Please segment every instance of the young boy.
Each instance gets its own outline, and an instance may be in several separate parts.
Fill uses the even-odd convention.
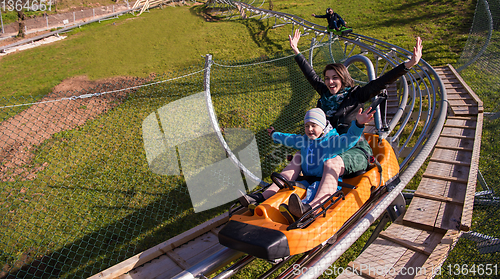
[[[301,166],[303,175],[310,177],[317,177],[320,181],[323,173],[324,162],[353,147],[358,141],[363,134],[364,124],[368,122],[373,118],[374,112],[368,113],[368,109],[363,113],[361,107],[355,119],[346,134],[339,135],[326,119],[326,115],[321,108],[315,108],[308,111],[304,118],[305,135],[290,134],[275,132],[273,127],[267,130],[269,134],[275,142],[286,146],[295,148],[300,150],[302,159]],[[290,204],[290,202],[294,199],[290,198],[289,203],[290,210],[296,212],[297,205],[302,210],[308,210],[308,203],[314,199],[319,181],[310,184],[306,181],[300,181],[307,189],[307,193],[305,199],[299,204]],[[259,203],[265,200],[264,196],[268,197],[274,193],[267,193],[261,193],[240,196],[240,201],[244,207],[254,203]],[[296,218],[301,217],[294,214]]]

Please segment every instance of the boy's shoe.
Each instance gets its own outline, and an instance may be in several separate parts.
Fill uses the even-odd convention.
[[[289,210],[297,219],[301,217],[308,211],[312,209],[310,205],[302,203],[302,202],[299,196],[295,193],[294,193],[290,195],[288,203],[288,208]]]
[[[254,193],[252,194],[247,194],[239,197],[239,201],[243,207],[248,207],[251,205],[262,203],[265,199],[262,194],[263,193]]]
[[[286,204],[282,204],[279,206],[279,210],[281,213],[285,218],[288,222],[290,224],[294,223],[295,222],[295,218],[289,210],[288,206]]]

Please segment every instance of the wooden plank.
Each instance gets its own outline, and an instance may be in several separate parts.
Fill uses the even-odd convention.
[[[187,262],[176,253],[175,252],[171,250],[172,251],[167,251],[166,254],[168,257],[180,267],[185,270],[187,270],[190,266]]]
[[[468,129],[474,129],[475,131],[476,127],[475,126],[471,127],[466,126],[454,125],[445,124],[444,127],[449,128],[453,128]]]
[[[377,274],[373,273],[369,274],[367,271],[368,266],[372,269],[387,270],[394,266],[406,252],[408,249],[393,242],[388,241],[378,237],[370,246],[359,255],[357,259],[348,265],[354,270],[363,271],[363,277],[368,278],[366,275],[370,275],[372,277],[376,277]],[[408,237],[410,241],[414,240],[417,236],[420,230],[415,229],[394,224],[391,224],[387,230],[387,231],[391,232],[391,227],[400,226],[401,230],[400,234]]]
[[[447,117],[447,120],[471,120],[476,122],[477,120],[477,116],[471,116],[467,117],[461,116],[451,116]]]
[[[395,243],[409,249],[413,250],[413,251],[427,255],[428,255],[432,254],[424,248],[419,247],[412,242],[411,242],[407,240],[398,238],[395,236],[391,234],[384,232],[380,232],[379,236],[384,239]]]
[[[414,277],[416,279],[433,278],[433,275],[439,272],[441,265],[443,264],[452,248],[461,235],[456,231],[448,231],[437,245],[422,267],[427,271],[426,274],[420,274]],[[445,274],[442,269],[440,273]]]
[[[467,185],[463,183],[459,183],[447,181],[431,179],[427,178],[423,178],[420,183],[416,192],[445,197],[455,200],[459,201],[460,203],[464,203]]]
[[[483,118],[483,112],[478,115],[476,130],[474,145],[469,175],[469,179],[463,209],[460,229],[463,230],[468,231],[470,228],[472,220],[472,214],[474,202],[474,199],[477,181],[477,177],[480,153],[481,138],[482,134]]]
[[[470,136],[459,135],[449,134],[441,134],[440,137],[456,138],[459,139],[474,139],[474,137]]]
[[[456,181],[456,179],[460,179],[467,180],[469,172],[469,168],[465,166],[434,162],[430,162],[423,176],[429,178],[434,178],[438,180],[452,181]],[[454,177],[451,179],[444,179],[441,177]]]
[[[468,180],[467,179],[454,177],[437,175],[432,174],[428,174],[424,173],[423,176],[424,177],[436,179],[440,180],[451,181],[467,184]]]
[[[438,196],[445,196],[446,190],[449,186],[450,183],[454,183],[448,181],[438,180],[427,178],[422,178],[417,190],[418,191]]]
[[[459,84],[459,80],[454,77],[448,76],[442,76],[441,79],[445,85],[446,86],[458,86]]]
[[[475,134],[475,130],[469,129],[456,128],[448,127],[444,127],[442,131],[442,134],[446,135],[453,134],[465,136],[474,136]]]
[[[468,85],[462,78],[459,74],[450,63],[448,66],[453,73],[457,78],[461,84],[467,91],[470,95],[470,96],[474,98],[478,105],[479,111],[477,111],[483,113],[483,103],[479,97],[477,95]]]
[[[456,110],[460,110],[462,106],[463,107],[472,107],[477,108],[477,104],[473,101],[475,100],[466,100],[462,98],[463,99],[448,100],[448,104],[449,103],[451,109]]]
[[[447,91],[447,95],[450,96],[460,96],[469,97],[469,95],[465,89],[463,88],[454,88],[452,89],[448,89]]]
[[[360,274],[358,275],[362,278],[371,279],[378,279],[378,275],[377,277],[376,274],[377,272],[375,270],[369,271],[371,270],[365,270],[367,269],[367,265],[363,264],[360,264],[356,262],[350,262],[349,264],[348,262],[348,267],[356,273],[353,274]],[[347,277],[350,278],[352,277]]]
[[[478,108],[476,107],[451,107],[452,110],[455,115],[477,115],[478,111]]]
[[[448,197],[447,197],[420,192],[417,190],[414,194],[415,197],[419,197],[433,200],[438,201],[454,203],[461,205],[463,205],[464,202],[459,200]]]
[[[456,229],[460,218],[462,207],[455,204],[442,202],[418,197],[414,197],[403,219],[402,224],[408,226],[420,229],[442,233],[444,234],[449,229]]]
[[[417,197],[414,197],[411,202],[403,218],[402,224],[415,228],[431,231],[446,232],[439,228],[435,228],[435,223],[439,213],[439,210],[442,204],[441,202]]]
[[[172,277],[179,273],[183,271],[183,269],[176,265],[170,258],[165,255],[163,255],[146,264],[148,265],[139,266],[129,272],[113,278],[120,279],[142,279],[142,278],[146,279],[155,278],[161,274],[168,270],[170,277]]]
[[[472,157],[472,153],[470,152],[465,151],[461,151],[445,149],[434,149],[431,159],[435,158],[443,160],[455,161],[466,162],[471,162]]]
[[[453,95],[455,96],[453,97],[448,97],[447,100],[450,101],[463,101],[474,100],[473,98],[469,97],[461,97]]]
[[[435,226],[445,230],[458,230],[460,222],[463,206],[462,204],[446,203],[442,202],[437,215]]]
[[[447,149],[454,150],[466,151],[470,151],[474,150],[472,148],[464,147],[445,146],[443,145],[435,145],[435,148]]]
[[[175,252],[182,258],[190,265],[193,265],[197,263],[202,260],[204,256],[199,256],[204,253],[207,254],[212,254],[212,251],[217,251],[225,247],[220,245],[218,240],[218,236],[210,232],[203,235],[191,241],[176,249]]]
[[[443,234],[422,230],[393,223],[383,232],[381,237],[377,238],[356,260],[349,263],[348,268],[357,272],[357,277],[361,273],[362,278],[412,278],[413,276],[405,273],[414,268],[418,271],[418,267],[423,265],[431,253],[441,240]],[[350,276],[354,274],[349,272],[337,278],[352,278]]]
[[[438,146],[442,146],[451,147],[449,146],[456,147],[467,147],[472,148],[474,144],[474,139],[470,139],[458,137],[442,137],[440,136],[436,144]]]
[[[189,262],[187,263],[191,266],[201,261],[202,260],[207,258],[222,249],[226,249],[227,248],[221,245],[215,245],[217,246],[212,246],[211,249],[200,251],[200,253],[196,255],[196,257],[191,258]],[[162,273],[155,278],[158,279],[163,279],[161,278],[169,279],[173,277],[170,271],[165,269],[165,267],[159,266],[153,267],[162,271]],[[146,279],[150,279],[148,278],[143,278]],[[179,273],[175,274],[176,275]]]
[[[225,223],[229,220],[227,212],[217,217],[195,227],[158,245],[155,246],[128,259],[118,264],[96,274],[88,278],[93,279],[113,278],[128,272],[136,267],[154,259],[194,238],[205,233],[213,228]]]
[[[421,254],[408,249],[398,262],[394,267],[394,272],[397,274],[391,278],[404,279],[412,279],[414,276],[413,272],[420,272],[419,269],[420,266],[425,263],[425,262],[428,257],[427,255]]]
[[[470,166],[470,162],[464,162],[452,160],[445,160],[437,158],[430,158],[429,161],[432,162],[442,163],[456,165],[466,166]]]

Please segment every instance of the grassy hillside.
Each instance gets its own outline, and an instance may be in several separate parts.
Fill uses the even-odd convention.
[[[22,204],[18,208],[35,208],[33,216],[26,217],[16,212],[9,225],[28,228],[33,224],[43,229],[22,236],[30,238],[26,247],[17,248],[26,242],[10,237],[8,263],[27,254],[38,254],[59,259],[59,252],[68,257],[65,249],[76,250],[80,245],[88,255],[79,255],[65,262],[64,275],[89,275],[127,258],[191,227],[193,223],[205,221],[226,208],[194,215],[183,189],[168,188],[169,183],[181,183],[170,177],[156,175],[152,177],[145,160],[140,128],[145,117],[159,106],[175,100],[177,94],[202,88],[202,77],[197,76],[157,92],[144,91],[129,98],[126,103],[79,128],[59,133],[38,148],[36,160],[39,165],[50,162],[34,183],[39,192],[49,194]],[[63,80],[76,76],[85,75],[94,80],[118,76],[147,77],[154,73],[175,76],[185,68],[203,63],[203,56],[209,52],[217,60],[246,60],[283,52],[290,53],[287,36],[293,30],[290,25],[273,29],[274,19],[260,21],[256,19],[206,22],[202,14],[204,8],[201,4],[152,10],[138,17],[127,15],[115,20],[92,24],[70,32],[65,40],[0,58],[0,101],[14,103],[22,103],[47,94]],[[471,24],[475,6],[475,0],[458,0],[425,2],[414,0],[403,1],[393,0],[368,1],[364,0],[336,1],[333,9],[342,15],[355,32],[411,49],[416,35],[424,39],[424,59],[434,66],[454,63],[460,55]],[[216,97],[219,105],[215,107],[222,120],[240,118],[261,129],[287,107],[280,94],[299,92],[297,85],[282,88],[271,83],[286,80],[298,67],[294,64],[277,72],[255,72],[243,74],[239,86],[224,84],[223,93]],[[332,1],[318,0],[273,0],[273,9],[296,15],[325,26],[324,20],[311,17],[311,13],[322,13]],[[259,262],[236,278],[254,278],[269,264],[265,262]],[[244,89],[253,85],[252,80],[265,79],[264,85],[257,98],[246,95]],[[343,266],[357,254],[368,236],[364,237],[338,261]],[[119,247],[111,245],[98,251],[87,248],[88,239],[97,239],[96,246],[105,243],[125,243]],[[252,108],[240,111],[227,111],[230,103],[244,104]],[[31,181],[24,181],[14,186],[29,188]],[[306,39],[301,41],[301,48],[305,49],[310,43]],[[9,196],[13,203],[20,203],[14,195]],[[45,232],[50,232],[51,238],[43,238]],[[58,223],[59,216],[63,216],[64,223]],[[123,228],[134,228],[130,234]],[[75,233],[73,228],[86,228]],[[173,204],[170,200],[176,200],[180,205]],[[140,224],[130,224],[140,219]],[[230,70],[223,77],[233,74]],[[51,255],[46,251],[57,251]]]
[[[215,59],[230,60],[238,60],[258,57],[289,50],[287,35],[291,33],[291,25],[273,29],[274,19],[260,21],[256,19],[208,22],[201,16],[204,6],[168,7],[161,9],[155,9],[138,17],[128,15],[116,20],[93,24],[75,30],[67,34],[68,38],[59,42],[3,57],[0,61],[0,71],[2,75],[0,82],[0,96],[11,96],[44,95],[64,79],[79,75],[86,75],[92,80],[115,76],[128,76],[145,77],[153,73],[171,72],[203,62],[202,56],[210,52]],[[465,42],[475,5],[472,0],[435,1],[430,4],[422,5],[416,0],[403,1],[391,0],[372,2],[374,1],[337,1],[336,11],[343,16],[355,32],[390,42],[408,49],[412,48],[416,35],[424,38],[424,59],[436,66],[455,62]],[[323,20],[313,18],[310,13],[322,13],[330,1],[302,1],[274,0],[274,10],[295,14],[319,24],[324,24]],[[304,39],[304,46],[309,43]]]

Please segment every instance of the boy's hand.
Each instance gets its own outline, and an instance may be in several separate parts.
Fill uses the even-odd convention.
[[[372,120],[376,111],[375,110],[370,113],[369,112],[371,109],[371,107],[370,107],[363,112],[363,110],[361,107],[359,110],[357,116],[356,114],[356,119],[359,124],[363,125],[367,123]]]

